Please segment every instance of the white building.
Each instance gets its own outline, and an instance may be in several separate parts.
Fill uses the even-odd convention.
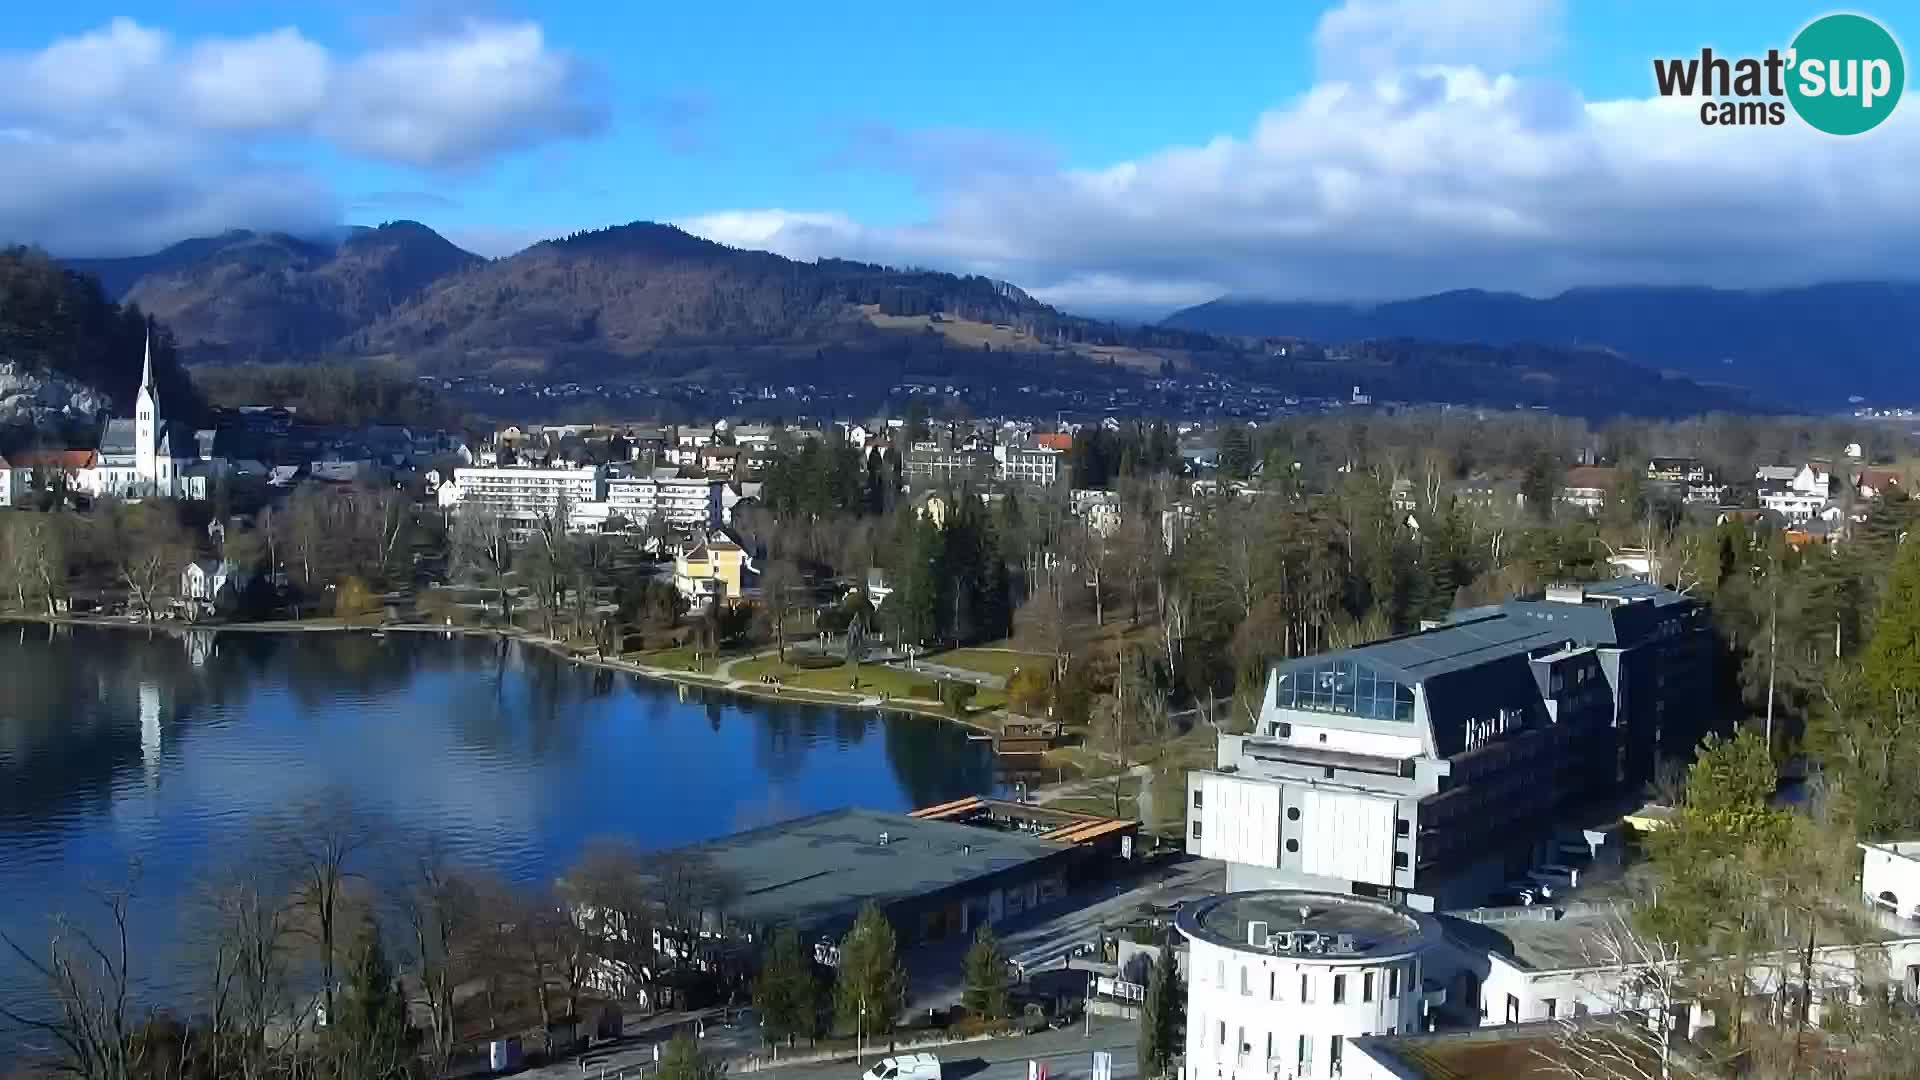
[[[1761,492],[1758,499],[1763,508],[1777,512],[1790,523],[1799,524],[1805,523],[1820,515],[1828,502],[1827,495],[1807,493],[1794,489]]]
[[[1861,883],[1863,896],[1874,904],[1903,918],[1920,919],[1920,840],[1881,843],[1863,843],[1859,845],[1864,854]]]
[[[726,488],[725,480],[715,477],[684,477],[653,473],[643,476],[609,478],[605,483],[605,500],[611,513],[624,519],[631,525],[640,526],[658,515],[672,525],[685,528],[715,528],[723,524],[723,494]]]
[[[1629,944],[1630,909],[1572,906],[1565,910],[1540,906],[1499,911],[1497,921],[1475,922],[1450,916],[1443,918],[1447,945],[1430,959],[1428,970],[1445,991],[1441,1017],[1450,1023],[1486,1027],[1546,1020],[1564,1020],[1654,1005],[1631,988],[1646,984],[1640,976],[1657,965],[1619,961],[1637,955]],[[1819,1024],[1824,1000],[1855,1000],[1859,988],[1878,979],[1898,984],[1910,1001],[1920,986],[1920,927],[1909,931],[1878,929],[1865,942],[1821,942],[1812,951],[1811,1021]],[[1796,947],[1755,954],[1750,960],[1746,982],[1757,997],[1791,993],[1800,981],[1805,957]],[[1676,1027],[1689,1033],[1710,1021],[1704,1010],[1675,999]]]
[[[1065,453],[1057,449],[1035,445],[1013,445],[999,444],[994,447],[993,454],[996,475],[1004,482],[1037,487],[1050,487],[1058,482],[1064,469]]]
[[[476,467],[455,469],[452,483],[441,485],[441,505],[462,508],[476,507],[496,513],[513,523],[524,524],[581,504],[605,502],[607,484],[604,467],[596,465],[573,468]]]
[[[1189,940],[1186,1080],[1266,1080],[1340,1076],[1346,1039],[1425,1031],[1428,1008],[1443,992],[1425,988],[1422,964],[1443,945],[1444,935],[1435,917],[1375,900],[1306,891],[1280,890],[1225,894],[1183,905],[1174,925]]]
[[[214,431],[188,428],[166,421],[152,375],[150,334],[143,363],[143,373],[132,419],[115,418],[108,421],[92,467],[81,475],[81,485],[95,496],[139,497],[148,495],[199,501],[209,498],[214,480],[224,471],[224,462],[214,457]]]

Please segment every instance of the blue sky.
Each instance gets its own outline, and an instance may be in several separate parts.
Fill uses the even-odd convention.
[[[871,3],[427,5],[395,15],[381,5],[188,0],[132,10],[83,1],[11,10],[0,31],[0,105],[1,187],[0,237],[80,254],[126,253],[224,226],[288,227],[412,217],[489,256],[568,230],[639,219],[670,220],[720,240],[805,257],[844,255],[997,273],[1080,310],[1148,313],[1222,292],[1362,298],[1472,285],[1540,293],[1573,285],[1661,279],[1737,286],[1878,273],[1898,176],[1914,164],[1913,107],[1854,143],[1812,139],[1806,130],[1715,133],[1649,102],[1651,56],[1764,51],[1827,7],[1779,2],[1698,5],[1622,0],[1379,0],[1205,5],[1204,17],[1153,3],[971,4],[963,18]],[[1811,204],[1825,209],[1773,249],[1753,243],[1754,219]],[[1852,238],[1860,250],[1789,267],[1795,242]],[[61,94],[63,71],[88,88]]]

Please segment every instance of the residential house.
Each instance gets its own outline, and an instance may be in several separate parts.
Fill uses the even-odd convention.
[[[82,479],[93,467],[96,452],[89,450],[23,450],[0,460],[0,507],[16,507],[24,504],[34,491],[45,490],[57,493],[69,490],[84,490]]]
[[[1832,497],[1832,472],[1831,463],[1824,459],[1811,459],[1797,471],[1791,483],[1792,490],[1801,494],[1825,498]]]
[[[1889,468],[1865,468],[1856,473],[1852,478],[1852,483],[1855,490],[1861,497],[1869,500],[1882,498],[1896,491],[1904,491],[1904,486],[1899,471]]]
[[[743,547],[723,531],[714,530],[690,548],[679,553],[675,560],[674,586],[688,600],[690,610],[697,613],[706,611],[716,604],[740,597],[756,575],[750,560]]]
[[[1103,538],[1112,536],[1118,529],[1121,523],[1121,511],[1118,497],[1111,492],[1097,489],[1075,489],[1070,493],[1069,504],[1072,513],[1082,519],[1090,532]]]
[[[1613,494],[1619,482],[1618,470],[1610,467],[1590,466],[1577,466],[1567,471],[1558,497],[1560,502],[1592,515],[1600,514],[1613,499]]]
[[[181,570],[179,582],[179,597],[190,611],[201,613],[211,612],[224,601],[235,599],[248,586],[250,576],[237,564],[230,560],[208,560],[191,561]]]
[[[1398,511],[1409,513],[1416,509],[1416,501],[1414,491],[1414,486],[1410,480],[1403,477],[1394,480],[1390,489],[1390,501],[1393,508]]]

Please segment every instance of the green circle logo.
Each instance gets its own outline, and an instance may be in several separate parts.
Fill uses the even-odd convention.
[[[1831,14],[1812,21],[1792,41],[1787,95],[1795,111],[1808,125],[1831,135],[1855,135],[1871,130],[1892,114],[1904,88],[1904,64],[1901,49],[1890,33],[1874,20],[1856,14]]]

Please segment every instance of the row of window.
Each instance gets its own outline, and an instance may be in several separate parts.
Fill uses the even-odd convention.
[[[1385,969],[1384,992],[1386,1000],[1395,1000],[1401,996],[1403,970],[1402,965],[1394,964]],[[1319,979],[1314,979],[1312,971],[1301,971],[1299,977],[1299,994],[1296,1000],[1304,1004],[1315,1004]],[[1345,1004],[1348,998],[1350,973],[1336,972],[1331,976],[1331,1004]],[[1375,1000],[1377,984],[1376,971],[1359,972],[1358,984],[1361,1002],[1370,1003]],[[1239,966],[1239,994],[1252,998],[1255,991],[1254,965],[1242,962]],[[1405,986],[1408,993],[1413,993],[1418,985],[1419,960],[1415,957],[1405,968]],[[1283,1001],[1278,972],[1269,970],[1266,990],[1269,1001]],[[1229,989],[1225,957],[1216,959],[1216,984],[1221,990]]]
[[[1314,1075],[1314,1045],[1317,1038],[1301,1033],[1295,1039],[1295,1075],[1303,1077]],[[1226,1022],[1218,1021],[1216,1046],[1223,1049],[1233,1046],[1235,1057],[1244,1058],[1252,1054],[1254,1048],[1247,1040],[1246,1027],[1238,1027],[1236,1043],[1228,1044]],[[1345,1036],[1336,1034],[1327,1037],[1327,1076],[1339,1076],[1342,1071],[1342,1052]],[[1275,1068],[1275,1034],[1269,1031],[1265,1037],[1265,1060],[1267,1070]],[[1383,1033],[1389,1036],[1397,1035],[1397,1027],[1390,1027]],[[1363,1032],[1359,1038],[1371,1037],[1372,1032]]]

